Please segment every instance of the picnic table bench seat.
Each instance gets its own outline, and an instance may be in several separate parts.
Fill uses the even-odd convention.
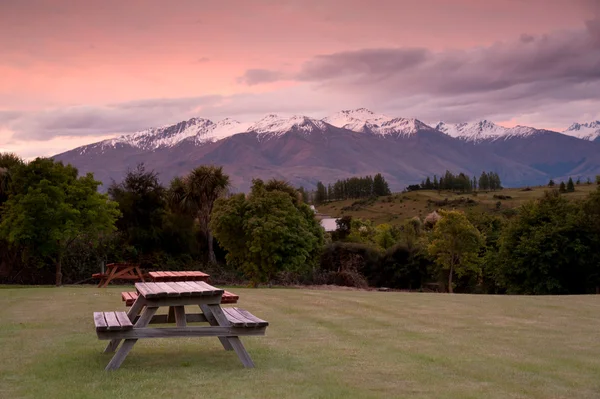
[[[122,301],[124,301],[126,306],[132,306],[135,301],[138,297],[139,294],[136,292],[121,292]],[[235,294],[228,291],[224,291],[221,300],[221,304],[231,304],[235,303],[239,300],[239,296]]]
[[[126,312],[94,312],[94,318],[95,326],[97,331],[118,331],[131,330],[133,326]]]

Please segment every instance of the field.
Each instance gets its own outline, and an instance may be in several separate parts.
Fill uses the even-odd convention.
[[[401,224],[405,220],[415,216],[424,217],[431,212],[440,208],[448,209],[473,210],[492,212],[504,212],[508,209],[516,208],[529,200],[542,197],[549,187],[531,187],[528,191],[521,188],[512,188],[491,192],[479,192],[475,195],[471,194],[457,194],[453,192],[426,190],[395,194],[389,197],[381,197],[374,201],[354,200],[334,201],[317,207],[318,213],[334,217],[339,217],[347,215],[358,218],[372,220],[375,224],[388,223],[395,225]],[[582,184],[576,186],[576,192],[562,194],[571,199],[582,199],[599,187],[595,184]],[[447,199],[447,204],[439,203]],[[511,198],[494,198],[502,196]]]
[[[600,296],[544,297],[485,296],[335,290],[283,289],[231,289],[242,297],[239,305],[270,322],[266,337],[246,337],[243,341],[258,367],[244,370],[234,353],[223,351],[215,338],[140,340],[119,370],[107,373],[102,370],[111,357],[101,353],[105,343],[95,336],[92,311],[123,309],[119,287],[100,289],[88,287],[36,288],[0,287],[0,398],[13,398],[255,398],[596,398],[600,397]]]

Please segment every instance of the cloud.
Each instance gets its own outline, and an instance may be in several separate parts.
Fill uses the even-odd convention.
[[[101,106],[77,106],[57,108],[34,112],[0,112],[0,124],[4,122],[4,126],[13,131],[13,139],[24,140],[30,139],[37,140],[50,140],[56,137],[96,136],[105,134],[126,133],[168,123],[175,123],[196,116],[202,112],[203,107],[218,105],[222,98],[221,96],[201,96],[197,97],[168,99],[148,99]]]
[[[281,72],[263,69],[248,69],[242,76],[237,78],[237,83],[243,83],[249,86],[265,83],[269,83],[277,81],[284,79],[285,74]]]
[[[318,93],[333,92],[370,99],[376,98],[386,109],[391,104],[408,105],[418,118],[436,112],[450,120],[461,121],[493,115],[518,115],[536,111],[540,107],[567,106],[566,101],[593,100],[599,107],[600,73],[600,19],[586,21],[584,29],[564,31],[543,35],[522,34],[516,41],[495,43],[486,47],[435,52],[424,48],[383,48],[354,50],[316,56],[304,63],[294,75],[284,75],[276,71],[263,70],[252,80],[253,84],[263,83],[260,78],[265,76],[270,83],[276,78],[311,84]],[[573,118],[578,115],[576,109]]]

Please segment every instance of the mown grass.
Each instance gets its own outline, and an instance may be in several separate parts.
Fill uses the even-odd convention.
[[[407,219],[417,216],[423,218],[431,212],[440,208],[448,209],[469,210],[484,212],[501,213],[507,210],[517,208],[527,201],[541,197],[550,187],[530,187],[529,189],[519,188],[512,188],[491,192],[479,192],[475,195],[455,193],[447,191],[426,190],[395,194],[389,197],[381,197],[371,203],[361,204],[361,200],[354,200],[334,201],[317,207],[319,213],[334,217],[341,217],[347,215],[357,218],[372,220],[375,224],[388,223],[394,225],[400,225]],[[581,184],[576,186],[576,192],[562,194],[567,198],[575,200],[584,198],[591,192],[599,188],[598,184]],[[450,202],[446,206],[435,203],[446,199]],[[500,196],[511,197],[507,199],[495,198],[494,196]]]
[[[103,369],[111,357],[101,353],[106,342],[98,340],[94,331],[92,311],[123,309],[119,287],[100,289],[88,287],[4,288],[0,292],[0,398],[199,398],[570,398],[599,398],[600,391],[600,296],[544,297],[490,296],[292,289],[230,289],[242,296],[239,305],[270,322],[266,337],[247,337],[242,339],[258,367],[245,370],[234,353],[224,351],[215,338],[148,339],[139,341],[119,370],[106,373]]]

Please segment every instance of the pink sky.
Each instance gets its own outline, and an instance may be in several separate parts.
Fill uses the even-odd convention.
[[[458,51],[489,53],[502,44],[525,42],[534,37],[543,48],[544,35],[555,41],[586,30],[586,22],[598,17],[595,0],[488,0],[422,0],[418,1],[382,0],[361,1],[291,0],[234,1],[182,0],[167,2],[161,0],[131,1],[3,0],[0,5],[0,151],[15,151],[24,156],[49,155],[104,138],[157,124],[172,123],[192,115],[214,118],[228,116],[242,120],[272,112],[286,112],[322,116],[339,109],[363,105],[396,116],[417,117],[429,123],[442,118],[450,120],[490,118],[498,122],[562,129],[572,122],[600,118],[598,103],[589,93],[574,92],[567,102],[574,107],[566,107],[564,98],[558,99],[545,110],[534,104],[495,113],[493,105],[498,93],[478,90],[460,98],[473,98],[474,105],[489,99],[489,108],[475,107],[455,115],[449,105],[456,93],[421,91],[418,85],[401,94],[411,105],[372,85],[352,85],[300,73],[318,56],[374,49],[420,48],[448,56]],[[186,105],[141,110],[135,115],[125,111],[123,105],[141,101],[182,100]],[[274,72],[279,78],[251,84],[240,78],[253,69]],[[514,50],[501,47],[503,61],[495,63],[509,71],[512,67],[506,53]],[[596,83],[598,76],[570,69],[563,73],[579,74]],[[218,96],[211,104],[193,99]],[[440,108],[440,117],[436,119],[431,107]],[[588,26],[589,36],[598,33]],[[103,124],[104,114],[111,123]]]

